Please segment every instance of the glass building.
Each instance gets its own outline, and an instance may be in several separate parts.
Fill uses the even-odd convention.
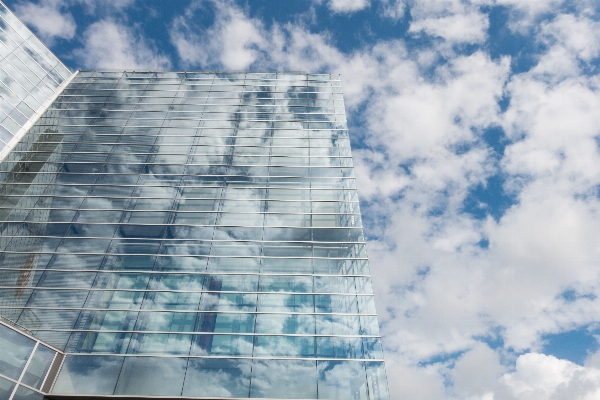
[[[71,74],[69,70],[0,2],[0,150],[8,144],[15,144],[31,125],[30,121],[45,109]],[[0,152],[0,158],[4,156],[5,152]]]
[[[26,130],[7,142],[0,168],[0,399],[68,399],[112,396],[216,399],[225,398],[377,400],[389,399],[339,75],[297,73],[218,73],[130,71],[78,71],[64,77],[45,105],[20,126]],[[6,9],[1,20],[20,24]]]

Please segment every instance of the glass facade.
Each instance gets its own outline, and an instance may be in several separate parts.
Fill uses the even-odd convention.
[[[47,390],[50,386],[53,376],[48,380],[52,364],[58,366],[63,355],[39,341],[1,323],[0,324],[0,370],[0,399],[43,399],[43,389]]]
[[[388,399],[385,371],[354,175],[339,76],[287,73],[82,72],[78,73],[0,164],[0,314],[66,355],[50,392],[55,395],[175,396],[205,398]],[[23,390],[36,389],[36,377],[17,379],[0,371],[17,399],[16,382],[23,382]],[[42,371],[50,355],[36,352],[35,371]],[[26,350],[15,359],[23,361]]]
[[[0,1],[0,150],[7,145],[32,117],[37,116],[43,111],[44,105],[54,97],[60,85],[69,77],[71,73],[7,8]]]

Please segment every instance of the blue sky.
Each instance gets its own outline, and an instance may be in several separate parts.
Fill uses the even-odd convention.
[[[50,0],[4,0],[71,69],[116,68],[157,68],[185,70],[279,70],[341,73],[366,231],[393,399],[547,399],[600,398],[600,246],[600,3],[596,0],[372,0],[254,1]]]

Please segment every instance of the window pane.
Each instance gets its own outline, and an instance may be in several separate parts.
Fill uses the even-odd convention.
[[[242,359],[190,359],[186,375],[183,391],[183,396],[196,397],[237,397],[244,398],[249,397],[251,366],[251,361]]]
[[[386,376],[384,363],[380,362],[366,362],[367,376],[368,385],[369,391],[369,400],[389,400],[389,396]]]
[[[11,400],[42,400],[44,399],[44,395],[22,386],[19,386]]]
[[[283,336],[256,336],[255,341],[254,356],[272,356],[295,357],[315,357],[315,337]]]
[[[48,370],[56,353],[56,352],[44,346],[39,345],[34,354],[21,381],[24,384],[39,389]]]
[[[6,379],[0,377],[0,399],[8,399],[10,396],[14,387],[14,383]]]
[[[34,341],[1,324],[0,327],[0,373],[12,379],[18,379],[34,346]]]
[[[123,363],[123,357],[97,356],[67,356],[52,390],[52,393],[61,394],[95,394],[112,395]]]
[[[165,358],[143,357],[126,357],[115,392],[120,395],[127,394],[135,395],[170,396],[180,396],[182,389],[184,376],[187,363],[187,358]]]
[[[191,355],[207,355],[240,356],[251,356],[253,347],[253,336],[223,335],[196,335],[194,344]]]
[[[255,398],[291,398],[302,399],[317,398],[317,379],[316,362],[312,361],[270,360],[255,360],[253,364],[252,375],[251,390],[250,397]]]
[[[318,373],[319,375],[318,388],[319,399],[344,400],[348,399],[361,400],[367,400],[367,385],[365,368],[363,362],[342,362],[318,361]]]

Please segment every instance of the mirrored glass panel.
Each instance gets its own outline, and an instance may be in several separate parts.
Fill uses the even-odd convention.
[[[21,379],[21,383],[28,385],[36,389],[40,389],[52,362],[56,354],[56,352],[42,345],[38,345],[37,349],[33,355],[25,372]]]
[[[251,360],[245,359],[206,359],[196,358],[190,360],[188,366],[182,395],[192,397],[244,398],[249,397],[251,373]]]
[[[41,112],[42,104],[49,101],[59,87],[72,73],[30,32],[28,28],[13,15],[4,5],[0,3],[0,41],[3,45],[0,49],[0,74],[2,83],[0,87],[0,150],[13,140],[19,131],[36,112]]]
[[[290,73],[211,73],[132,71],[80,71],[0,163],[0,287],[1,314],[67,354],[53,392],[67,395],[178,396],[225,398],[384,398],[385,378],[382,353],[339,76]],[[6,54],[5,84],[15,88],[6,98],[16,111],[1,108],[7,124],[0,121],[0,141],[41,106],[66,71],[57,63],[45,79],[43,62],[49,59],[42,46],[31,45],[18,28],[13,30],[23,40],[10,42],[16,56],[33,49],[41,53],[34,68]],[[0,352],[0,367],[19,377],[34,345],[24,340],[10,356]],[[39,345],[23,378],[37,388],[46,373],[51,354]],[[17,76],[31,84],[14,85]]]
[[[145,357],[126,357],[115,391],[116,395],[140,395],[163,396],[179,396],[182,390],[184,377],[187,364],[187,358],[164,358],[160,359]]]
[[[255,360],[252,367],[252,380],[251,384],[250,397],[255,398],[262,398],[317,399],[317,376],[316,361],[272,360]]]
[[[123,363],[123,357],[103,356],[67,356],[52,389],[52,393],[63,394],[73,394],[108,395],[113,394]]]
[[[34,341],[5,326],[0,323],[0,350],[0,374],[15,380],[18,379],[34,347],[35,343]]]

